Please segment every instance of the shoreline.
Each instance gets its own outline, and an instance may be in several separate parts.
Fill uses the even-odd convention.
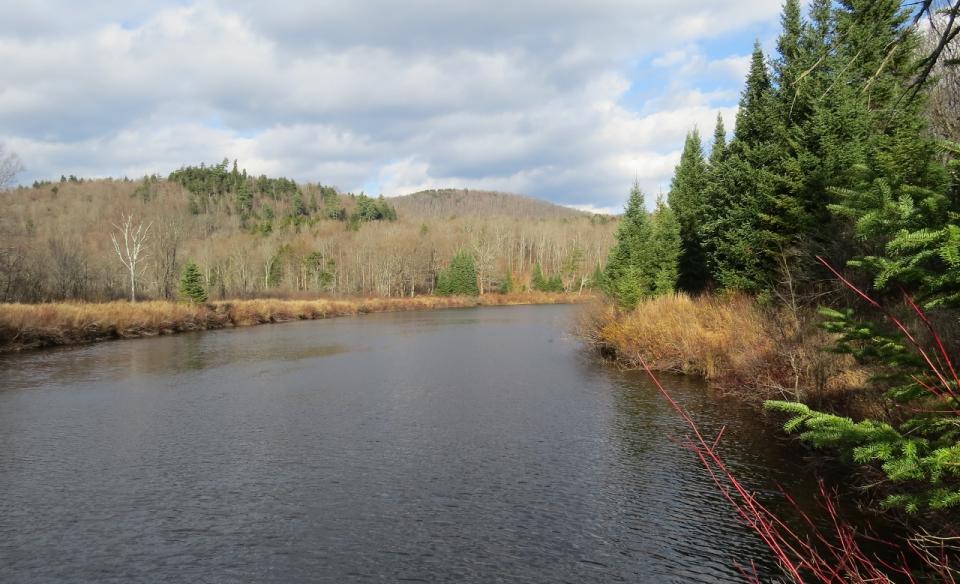
[[[580,322],[579,335],[601,357],[627,369],[641,369],[644,361],[654,371],[693,376],[704,380],[714,389],[761,408],[764,401],[772,399],[804,402],[811,406],[836,408],[842,414],[857,417],[875,416],[874,391],[863,389],[872,372],[857,364],[850,356],[821,350],[834,340],[830,334],[819,328],[817,319],[811,314],[796,315],[762,306],[749,296],[697,297],[677,294],[644,301],[633,310],[623,311],[609,303],[598,302],[585,309]]]
[[[165,301],[85,303],[0,304],[0,354],[118,340],[306,320],[316,320],[372,313],[436,310],[490,306],[574,304],[589,302],[594,296],[562,293],[525,292],[508,294],[489,294],[477,297],[453,296],[449,297],[429,296],[394,298],[361,298],[297,300],[276,299],[230,300],[193,304]]]

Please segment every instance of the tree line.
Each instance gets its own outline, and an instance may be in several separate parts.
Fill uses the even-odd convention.
[[[475,268],[477,293],[546,288],[533,277],[537,265],[550,290],[580,290],[590,285],[597,267],[604,262],[617,220],[565,209],[552,212],[552,204],[500,193],[443,191],[390,199],[340,191],[321,184],[301,184],[290,179],[252,176],[226,159],[218,164],[181,167],[165,177],[151,175],[139,180],[118,179],[43,181],[4,192],[5,213],[0,216],[0,302],[31,302],[133,298],[179,299],[183,289],[196,290],[198,279],[188,264],[194,264],[209,299],[281,296],[408,296],[443,292],[442,277],[459,253],[469,255]]]

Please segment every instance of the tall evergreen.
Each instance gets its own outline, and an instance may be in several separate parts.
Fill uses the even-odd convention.
[[[726,143],[726,131],[722,115],[718,113],[713,136],[713,140],[709,160],[710,167],[716,167],[721,163],[726,153],[727,144]]]
[[[795,91],[798,79],[803,73],[801,58],[801,45],[804,33],[804,24],[799,0],[785,0],[781,17],[781,33],[777,41],[777,58],[773,60],[773,66],[774,82],[780,91],[791,92]]]
[[[678,261],[681,250],[680,225],[672,211],[662,200],[658,200],[656,212],[652,216],[646,211],[643,194],[636,182],[631,191],[626,210],[617,233],[617,241],[610,254],[602,280],[603,290],[616,299],[622,308],[634,308],[642,299],[675,291],[678,273]]]
[[[680,274],[680,261],[683,250],[682,227],[674,211],[660,197],[657,201],[656,208],[652,217],[652,231],[649,252],[654,269],[653,280],[649,295],[656,296],[672,293],[676,291]]]
[[[859,88],[857,94],[841,93],[845,106],[836,117],[839,128],[852,128],[859,133],[855,152],[857,157],[845,175],[846,180],[832,184],[833,211],[849,221],[856,238],[855,254],[865,257],[855,265],[871,268],[878,264],[870,257],[887,255],[888,247],[901,231],[942,227],[948,219],[948,202],[945,196],[949,189],[949,177],[939,159],[935,140],[926,130],[922,99],[901,99],[912,81],[915,61],[914,39],[906,28],[908,20],[899,3],[891,0],[869,1],[840,2],[836,17],[838,54],[852,64],[837,74],[846,92],[849,86]]]
[[[643,196],[639,183],[635,182],[631,190],[627,205],[616,235],[616,243],[610,253],[604,272],[604,288],[607,293],[617,299],[619,304],[626,308],[633,308],[643,296],[643,289],[648,288],[652,270],[644,250],[651,238],[651,227]]]
[[[702,234],[700,223],[707,214],[706,196],[707,176],[707,167],[703,152],[699,131],[695,129],[687,135],[679,165],[676,167],[669,194],[669,207],[676,216],[679,227],[682,244],[679,262],[679,288],[689,292],[699,292],[706,288],[709,277],[701,238]]]
[[[720,162],[711,168],[707,191],[707,199],[715,214],[703,223],[703,243],[709,268],[713,276],[723,288],[758,292],[768,284],[773,263],[771,252],[778,236],[768,225],[776,210],[770,208],[776,181],[775,166],[777,159],[776,122],[773,116],[773,89],[762,50],[757,42],[752,55],[751,65],[737,115],[734,137]]]
[[[179,292],[181,299],[195,303],[202,303],[207,301],[208,295],[204,285],[204,281],[203,276],[198,266],[193,262],[189,262],[184,268],[181,278]]]

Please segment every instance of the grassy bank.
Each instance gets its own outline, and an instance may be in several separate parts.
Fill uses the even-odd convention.
[[[571,303],[586,300],[586,296],[532,292],[508,294],[491,294],[478,297],[442,297],[327,299],[302,300],[264,299],[212,302],[200,305],[162,301],[90,303],[0,304],[0,352],[85,343],[124,338],[132,338],[299,320],[311,320],[367,313],[510,305]]]
[[[817,327],[815,315],[796,315],[785,310],[763,307],[752,298],[744,296],[694,298],[680,294],[643,301],[635,310],[623,311],[609,304],[597,303],[586,310],[581,323],[581,334],[602,353],[628,368],[639,368],[643,359],[655,370],[691,374],[703,377],[716,387],[758,404],[767,399],[798,399],[811,404],[829,402],[849,411],[863,409],[865,405],[852,389],[862,387],[868,376],[850,357],[822,351],[830,343],[826,333]]]

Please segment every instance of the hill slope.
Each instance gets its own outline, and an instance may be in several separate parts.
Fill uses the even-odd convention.
[[[548,219],[569,218],[589,216],[588,213],[565,207],[543,200],[521,195],[492,191],[461,189],[439,189],[423,191],[389,199],[400,215],[411,217],[438,218],[461,217],[500,217],[505,216],[526,219]]]
[[[519,289],[528,283],[536,263],[547,276],[561,276],[567,289],[580,290],[612,245],[618,219],[585,213],[527,197],[481,191],[443,190],[387,199],[344,193],[325,185],[297,183],[286,178],[253,177],[225,162],[218,165],[182,168],[165,177],[151,176],[139,181],[68,178],[5,191],[0,196],[0,301],[101,300],[129,296],[129,273],[117,256],[112,236],[123,246],[123,234],[117,231],[125,216],[148,232],[141,261],[137,265],[137,291],[140,298],[174,298],[185,263],[194,261],[202,272],[210,299],[289,296],[407,296],[433,293],[438,274],[460,249],[474,255],[481,289],[497,289],[509,273]]]

